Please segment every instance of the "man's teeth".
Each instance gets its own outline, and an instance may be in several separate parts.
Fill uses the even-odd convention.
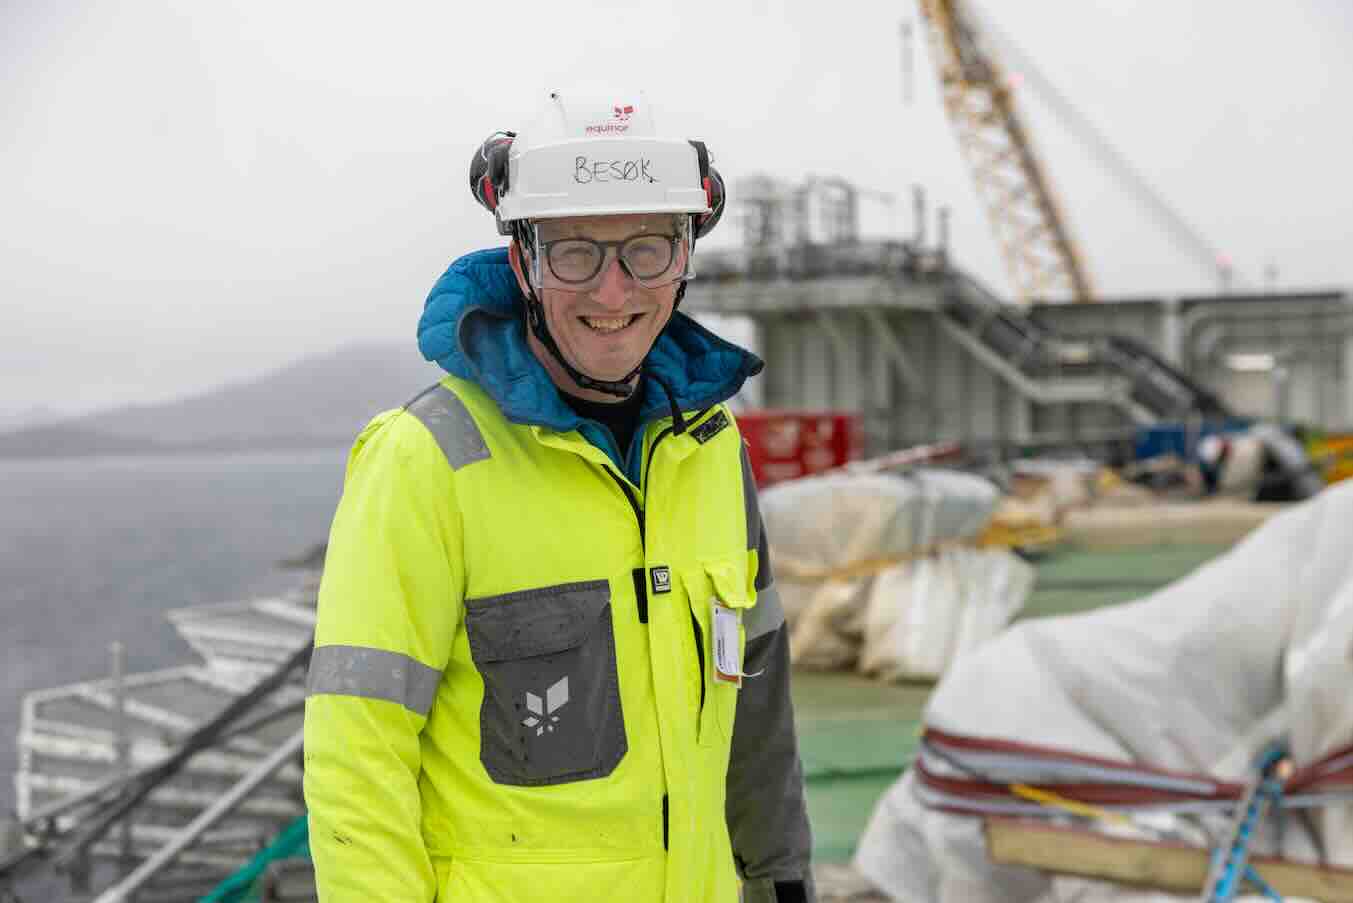
[[[610,317],[606,318],[594,317],[582,317],[583,321],[591,328],[600,332],[613,332],[622,329],[631,323],[634,317],[630,316],[623,317]]]

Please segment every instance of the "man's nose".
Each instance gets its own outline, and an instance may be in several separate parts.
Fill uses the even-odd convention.
[[[616,309],[622,308],[628,301],[635,286],[635,281],[624,269],[617,255],[616,257],[610,257],[604,265],[600,281],[593,293],[593,298],[604,306]]]

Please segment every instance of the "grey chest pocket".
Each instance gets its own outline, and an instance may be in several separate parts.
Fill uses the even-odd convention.
[[[620,701],[608,581],[601,580],[561,585],[466,601],[466,626],[472,658],[486,686],[481,711],[481,763],[496,783],[512,785],[547,785],[601,777],[610,774],[628,750]]]

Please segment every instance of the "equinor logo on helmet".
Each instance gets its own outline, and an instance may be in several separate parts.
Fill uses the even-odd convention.
[[[629,121],[635,110],[635,106],[628,104],[622,105],[618,104],[613,106],[614,114],[611,121],[587,125],[584,129],[585,134],[590,135],[623,133],[629,129]]]

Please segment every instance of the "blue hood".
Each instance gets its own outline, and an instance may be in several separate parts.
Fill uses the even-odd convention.
[[[576,414],[560,396],[548,374],[527,346],[522,311],[524,300],[509,263],[506,247],[473,252],[456,260],[432,287],[417,329],[420,353],[453,375],[478,383],[495,401],[511,422],[544,426],[561,432],[577,429],[615,458],[604,430]],[[677,406],[685,412],[703,409],[732,397],[748,377],[759,372],[764,364],[755,355],[717,336],[684,314],[676,312],[645,360],[640,424],[671,414],[667,395],[649,376],[654,374],[671,389]]]

